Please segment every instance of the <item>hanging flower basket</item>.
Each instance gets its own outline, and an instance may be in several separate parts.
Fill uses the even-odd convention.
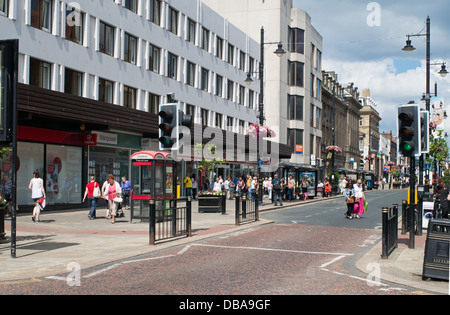
[[[251,124],[246,130],[244,134],[248,136],[252,136],[256,138],[263,137],[271,138],[276,137],[276,133],[271,129],[268,127],[257,124]]]
[[[338,146],[336,146],[330,145],[332,146],[328,146],[325,148],[325,152],[331,152],[335,151],[334,152],[339,154],[342,153],[342,148]]]

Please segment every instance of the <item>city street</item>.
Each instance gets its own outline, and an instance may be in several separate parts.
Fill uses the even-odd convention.
[[[405,190],[368,192],[369,211],[360,220],[349,220],[344,217],[345,205],[343,199],[325,200],[307,205],[269,211],[262,214],[262,218],[273,220],[273,224],[247,229],[153,253],[111,263],[87,270],[81,270],[78,276],[74,273],[73,286],[68,279],[68,274],[23,281],[4,283],[0,284],[2,294],[110,294],[213,295],[291,295],[302,294],[329,295],[366,294],[371,295],[424,294],[423,291],[383,282],[376,278],[376,265],[370,266],[375,271],[368,276],[355,267],[357,260],[381,239],[381,207],[401,202],[406,196]]]

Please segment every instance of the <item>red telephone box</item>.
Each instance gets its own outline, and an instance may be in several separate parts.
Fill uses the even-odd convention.
[[[173,160],[171,154],[166,152],[144,151],[135,153],[131,157],[131,184],[132,188],[131,199],[131,220],[136,219],[149,219],[149,200],[156,200],[157,220],[164,220],[165,215],[170,215],[170,213],[165,213],[165,209],[170,210],[170,199],[173,199],[175,195],[174,187],[174,174],[176,170],[176,164]]]

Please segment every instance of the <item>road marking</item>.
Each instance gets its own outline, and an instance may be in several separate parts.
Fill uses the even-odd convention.
[[[280,252],[295,253],[307,254],[320,255],[322,255],[344,256],[345,257],[352,256],[355,254],[345,253],[321,252],[309,251],[288,250],[284,249],[263,248],[259,247],[251,247],[229,246],[220,245],[198,244],[192,244],[192,246],[207,247],[221,248],[232,249],[251,250],[266,251]]]
[[[142,259],[123,261],[125,262],[115,264],[91,273],[81,277],[86,279],[91,278],[98,275],[116,268],[126,264],[155,260],[173,257],[177,256],[175,255],[165,255],[167,256],[162,256],[146,258]],[[49,277],[45,277],[45,279],[63,281],[67,281],[67,277],[53,276],[47,276]]]
[[[328,266],[340,260],[341,259],[347,257],[345,256],[339,256],[335,258],[329,262],[326,263],[320,266],[318,267],[322,269],[323,269]]]

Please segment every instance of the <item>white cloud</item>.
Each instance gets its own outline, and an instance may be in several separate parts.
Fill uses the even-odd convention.
[[[361,61],[355,62],[324,59],[324,71],[335,71],[338,75],[338,80],[341,84],[345,85],[350,82],[355,83],[361,93],[363,89],[370,89],[372,98],[378,105],[377,110],[382,118],[380,125],[381,131],[387,131],[391,130],[395,132],[397,118],[395,112],[396,106],[413,101],[425,107],[425,103],[420,101],[422,95],[426,90],[426,68],[424,64],[414,69],[398,74],[395,68],[393,59],[388,58],[378,61]],[[434,82],[438,83],[438,95],[444,97],[448,106],[450,99],[450,89],[447,80],[449,78],[443,79],[437,74],[439,67],[432,67],[431,72],[431,93],[434,93]]]

